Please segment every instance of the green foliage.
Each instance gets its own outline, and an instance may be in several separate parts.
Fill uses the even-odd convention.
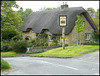
[[[40,50],[38,51],[31,51],[25,52],[28,54],[40,53],[44,52],[44,50]]]
[[[92,34],[92,38],[93,40],[98,42],[99,36],[99,34],[96,34],[94,31]]]
[[[2,51],[5,52],[13,50],[12,49],[10,45],[6,43],[6,45],[5,43],[2,47]]]
[[[83,22],[81,18],[79,17],[81,16],[77,16],[77,21],[74,23],[76,24],[75,28],[76,30],[75,31],[79,34],[81,34],[79,33],[84,31],[83,28],[82,22]]]
[[[85,54],[99,50],[99,46],[97,45],[86,45],[84,46],[71,46],[65,47],[64,51],[62,48],[62,47],[57,48],[49,50],[45,52],[37,54],[31,55],[29,56],[32,57],[38,57],[42,56],[43,57],[48,56],[61,57],[73,57]]]
[[[25,53],[27,50],[27,42],[23,41],[24,40],[20,40],[18,41],[12,45],[13,52],[14,51],[17,53]]]
[[[83,22],[81,18],[79,17],[81,16],[77,16],[77,20],[75,22],[76,26],[75,27],[75,31],[78,35],[78,42],[79,40],[79,36],[81,36],[81,34],[80,33],[84,31],[83,28],[82,22],[83,24]],[[79,46],[79,43],[78,44]]]
[[[99,43],[93,42],[89,42],[85,43],[81,43],[84,45],[99,45]]]
[[[92,18],[94,22],[95,23],[98,30],[99,30],[99,18]]]
[[[11,68],[9,64],[1,58],[1,63],[0,61],[1,65],[1,70],[10,69]]]
[[[44,46],[48,46],[48,43],[44,43]]]
[[[35,39],[35,41],[33,45],[38,46],[44,46],[44,43],[48,43],[47,42],[48,37],[47,39],[48,35],[45,33],[41,33],[40,35],[39,33]]]
[[[31,43],[26,46],[29,48],[33,46],[34,45]]]
[[[2,39],[10,39],[16,35],[17,35],[16,32],[17,30],[18,32],[23,22],[19,15],[14,11],[13,12],[12,7],[18,8],[18,6],[15,1],[1,1],[1,27]]]
[[[95,12],[94,8],[87,8],[92,11],[91,12],[91,13],[95,13]]]
[[[47,8],[44,10],[52,10],[52,8]]]
[[[52,35],[53,45],[53,46],[57,46],[58,45],[58,41],[57,40],[56,35]]]
[[[59,47],[62,47],[62,44],[60,44]],[[65,46],[68,46],[68,44],[65,44]]]
[[[20,10],[17,11],[17,12],[21,17],[21,18],[24,22],[28,16],[32,11],[33,13],[32,9],[27,9],[24,11],[20,9]]]
[[[5,40],[7,39],[10,40],[15,36],[18,36],[19,34],[17,30],[9,28],[8,26],[7,28],[3,29],[2,30],[1,34],[2,32],[2,39]]]
[[[97,15],[99,18],[99,9],[97,9]]]

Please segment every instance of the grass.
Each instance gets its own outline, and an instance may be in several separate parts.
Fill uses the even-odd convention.
[[[57,48],[49,50],[45,52],[37,54],[31,55],[29,56],[32,57],[38,57],[49,56],[62,57],[73,57],[85,54],[99,50],[99,45],[86,45],[82,46],[69,46],[64,48],[66,49],[62,50],[62,47]]]
[[[5,61],[1,58],[1,71],[5,71],[11,69],[10,65]]]
[[[13,51],[9,51],[7,52],[1,52],[1,56],[5,56],[12,55],[23,54],[21,53],[17,53]]]

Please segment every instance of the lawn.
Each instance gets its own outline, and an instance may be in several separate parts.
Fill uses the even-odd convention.
[[[11,68],[9,64],[1,58],[1,63],[0,61],[1,65],[1,71],[5,71],[10,69]]]
[[[23,54],[21,53],[17,53],[13,51],[9,51],[7,52],[1,52],[1,56],[5,56],[12,55]]]
[[[50,50],[47,51],[42,53],[31,55],[29,56],[32,57],[38,57],[49,56],[62,57],[73,57],[85,54],[99,50],[99,45],[86,45],[82,46],[69,46],[64,48],[66,49],[62,50],[62,47],[57,48]]]

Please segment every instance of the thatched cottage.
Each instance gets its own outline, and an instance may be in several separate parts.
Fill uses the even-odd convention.
[[[96,25],[94,23],[88,12],[83,8],[81,7],[73,7],[69,8],[67,4],[63,4],[65,5],[61,5],[61,8],[63,9],[58,10],[60,9],[56,10],[50,10],[39,12],[33,12],[31,13],[23,24],[21,28],[20,27],[20,31],[24,32],[23,33],[23,39],[27,38],[31,39],[29,38],[35,38],[37,35],[38,34],[46,30],[47,30],[48,38],[48,42],[52,42],[52,38],[51,37],[53,34],[57,36],[57,41],[60,42],[62,41],[61,37],[62,33],[62,29],[59,25],[59,15],[67,15],[67,27],[65,27],[65,37],[66,35],[65,43],[70,44],[76,43],[77,41],[77,33],[75,31],[75,22],[77,19],[77,15],[81,15],[80,16],[83,21],[84,28],[84,32],[81,33],[81,38],[80,38],[82,41],[82,43],[87,42],[92,40],[92,33],[97,31]]]

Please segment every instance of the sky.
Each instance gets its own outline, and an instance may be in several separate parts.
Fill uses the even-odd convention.
[[[66,3],[70,6],[68,7],[84,7],[82,8],[86,9],[90,7],[94,8],[94,9],[96,12],[99,7],[99,1],[16,1],[16,2],[19,6],[23,8],[24,11],[26,8],[30,8],[34,11],[32,12],[38,11],[42,8],[45,8],[43,7],[48,8],[48,7],[51,8],[55,8],[60,6],[64,3],[62,2],[68,2]],[[13,9],[17,11],[19,9]]]

